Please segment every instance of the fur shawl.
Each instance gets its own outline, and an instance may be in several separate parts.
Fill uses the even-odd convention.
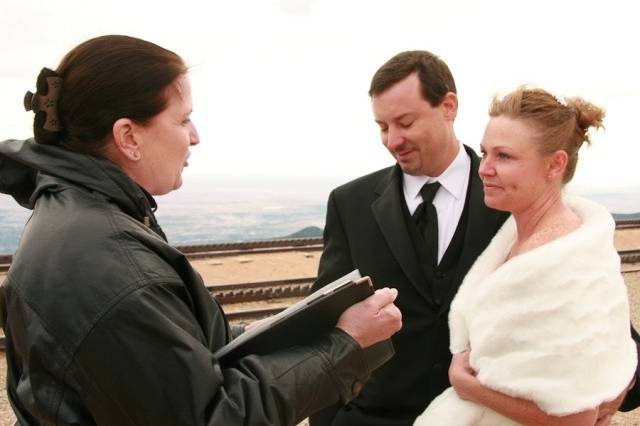
[[[583,224],[573,232],[504,262],[518,235],[513,217],[508,220],[470,270],[452,304],[449,316],[452,354],[471,349],[470,362],[482,384],[494,390],[533,401],[545,412],[555,415],[566,415],[595,407],[618,396],[633,376],[637,360],[637,348],[630,335],[627,290],[620,272],[620,261],[613,244],[614,222],[606,209],[585,199],[567,197],[566,202],[582,219]],[[434,402],[440,417],[448,412],[453,423],[430,420],[427,415],[423,424],[481,424],[477,423],[460,423],[460,403],[471,404],[473,411],[482,410],[476,419],[497,416],[487,424],[503,424],[497,419],[508,420],[490,410],[462,400],[450,389],[444,398],[448,403]]]

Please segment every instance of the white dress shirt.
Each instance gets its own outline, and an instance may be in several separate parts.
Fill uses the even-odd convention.
[[[438,181],[441,185],[433,201],[438,217],[438,262],[439,264],[453,237],[462,213],[465,203],[470,171],[470,159],[461,143],[457,156],[442,174],[436,177],[424,176],[414,176],[403,173],[403,187],[404,197],[411,216],[422,201],[420,190],[425,183]]]

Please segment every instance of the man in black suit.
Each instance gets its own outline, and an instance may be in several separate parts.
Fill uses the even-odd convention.
[[[403,315],[403,329],[392,337],[396,352],[395,356],[377,371],[355,399],[345,406],[332,406],[311,417],[311,426],[409,426],[436,396],[449,386],[448,369],[450,362],[448,316],[449,306],[468,270],[506,219],[506,214],[486,207],[483,200],[483,188],[477,172],[480,160],[473,150],[461,144],[456,137],[453,126],[458,106],[455,82],[446,64],[434,54],[424,51],[408,51],[394,56],[374,74],[369,91],[375,120],[379,127],[383,144],[396,160],[397,164],[357,179],[335,189],[329,196],[324,237],[325,247],[320,262],[318,279],[314,285],[314,290],[357,268],[364,275],[369,275],[377,287],[389,286],[399,289],[396,303]],[[436,211],[431,227],[423,228],[416,216],[427,206]],[[434,199],[423,202],[422,187],[437,181]]]

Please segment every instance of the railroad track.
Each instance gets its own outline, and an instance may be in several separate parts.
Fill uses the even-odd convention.
[[[635,263],[640,262],[640,249],[634,249],[632,250],[622,250],[618,251],[622,263]]]
[[[257,301],[262,301],[272,299],[295,297],[302,297],[308,293],[316,277],[303,277],[290,279],[247,283],[212,285],[207,285],[207,288],[220,304],[224,305],[236,303],[243,303]]]
[[[617,220],[616,223],[616,229],[620,229],[639,228],[640,226],[640,219],[635,219],[631,220]]]
[[[299,239],[284,239],[244,242],[178,246],[175,247],[186,255],[190,259],[195,259],[210,258],[260,253],[273,253],[291,251],[315,251],[322,250],[323,244],[322,238],[303,238]]]
[[[322,238],[299,238],[295,239],[281,239],[257,241],[243,242],[176,246],[177,249],[186,255],[188,259],[192,260],[262,253],[274,253],[292,251],[321,251],[323,247],[323,242]],[[9,269],[12,259],[12,254],[0,254],[0,272],[5,272]]]

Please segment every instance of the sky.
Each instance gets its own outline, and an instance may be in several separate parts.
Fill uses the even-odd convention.
[[[573,186],[595,190],[637,189],[640,199],[640,175],[635,164],[640,155],[637,119],[640,100],[640,62],[634,48],[640,38],[640,28],[632,1],[542,0],[537,2],[453,0],[444,2],[399,0],[307,0],[161,1],[0,0],[0,139],[30,137],[33,116],[22,109],[23,92],[34,89],[36,76],[43,66],[55,68],[64,54],[79,43],[94,36],[118,33],[144,38],[176,52],[190,65],[194,107],[193,120],[199,131],[201,143],[193,148],[184,182],[197,175],[248,177],[310,177],[353,178],[392,164],[393,160],[381,144],[367,92],[371,76],[382,63],[401,50],[425,49],[436,53],[448,63],[456,79],[460,105],[455,127],[458,139],[478,151],[492,96],[525,84],[540,86],[560,96],[581,96],[607,109],[606,130],[594,134],[594,147],[583,150]]]

